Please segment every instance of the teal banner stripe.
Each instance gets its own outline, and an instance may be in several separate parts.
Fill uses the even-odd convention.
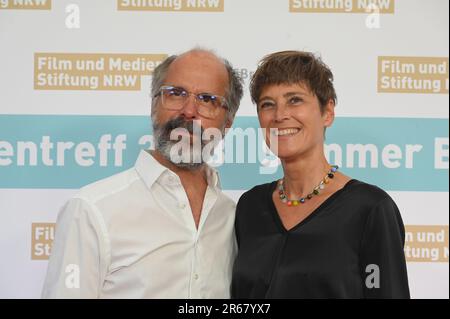
[[[133,166],[140,149],[148,147],[150,144],[138,144],[143,135],[151,135],[151,123],[149,118],[144,116],[77,116],[55,115],[0,115],[0,188],[59,188],[74,189],[124,170]],[[327,131],[326,143],[330,148],[341,151],[330,153],[329,159],[331,163],[340,163],[342,172],[350,176],[379,186],[388,191],[435,191],[448,192],[449,175],[448,166],[448,140],[449,124],[448,119],[367,118],[337,118],[333,127]],[[261,163],[248,163],[249,155],[245,155],[245,163],[226,163],[218,168],[221,175],[222,188],[226,190],[236,190],[249,189],[255,185],[272,181],[282,176],[281,166],[273,174],[261,174]],[[234,123],[233,128],[258,128],[257,117],[238,117]],[[122,163],[116,161],[113,145],[119,135],[124,135],[126,148],[123,152]],[[100,159],[99,143],[103,135],[110,135],[110,149],[103,152],[103,165]],[[355,144],[364,145],[374,153],[366,153],[364,164],[360,159],[358,152],[349,152]],[[81,166],[73,151],[78,147],[86,153],[82,157],[86,166]],[[386,167],[382,157],[383,151],[391,157]],[[243,145],[234,147],[234,154],[240,148],[249,149],[248,141]],[[30,162],[29,148],[36,152],[30,158],[36,158],[36,163]],[[73,143],[71,148],[67,143],[65,152],[60,149],[63,142]],[[86,161],[89,157],[87,152],[93,152],[92,165]],[[421,149],[415,152],[411,151],[408,159],[407,149]],[[388,168],[395,161],[398,167]],[[19,144],[28,151],[19,150]],[[227,143],[233,137],[227,136]],[[86,149],[86,142],[92,145]],[[43,141],[47,148],[40,146]],[[350,158],[354,158],[352,167]],[[390,151],[384,148],[389,145]],[[24,145],[23,142],[32,142]]]

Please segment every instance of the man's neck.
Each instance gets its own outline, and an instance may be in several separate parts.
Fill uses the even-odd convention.
[[[205,166],[198,168],[200,169],[192,170],[182,169],[178,167],[174,164],[166,159],[160,152],[156,151],[150,151],[150,153],[159,163],[172,171],[178,175],[188,198],[190,206],[196,228],[198,229],[200,221],[201,213],[204,199],[207,187],[207,182]]]
[[[178,175],[183,184],[191,182],[198,182],[199,179],[203,179],[203,181],[206,181],[206,171],[204,166],[197,168],[199,169],[192,170],[184,169],[177,166],[173,163],[166,159],[160,152],[156,150],[148,151],[159,163],[173,172]]]

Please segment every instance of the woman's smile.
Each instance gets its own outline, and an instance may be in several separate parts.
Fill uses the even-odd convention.
[[[279,128],[274,130],[273,131],[273,135],[277,136],[279,138],[288,138],[297,135],[301,130],[301,128]]]

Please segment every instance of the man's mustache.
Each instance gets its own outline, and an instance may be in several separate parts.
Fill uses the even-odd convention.
[[[190,134],[194,134],[194,125],[197,129],[197,133],[199,131],[202,137],[204,132],[204,128],[201,126],[200,121],[196,121],[194,124],[194,121],[187,121],[185,120],[181,117],[177,117],[177,118],[170,120],[163,125],[162,128],[162,135],[165,136],[170,137],[171,132],[175,129],[184,129],[190,133]]]

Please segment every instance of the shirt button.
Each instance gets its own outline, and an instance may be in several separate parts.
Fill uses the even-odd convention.
[[[185,209],[186,208],[186,204],[184,203],[179,203],[179,208],[181,209]]]
[[[198,280],[199,276],[198,274],[195,274],[194,277],[195,280]]]

